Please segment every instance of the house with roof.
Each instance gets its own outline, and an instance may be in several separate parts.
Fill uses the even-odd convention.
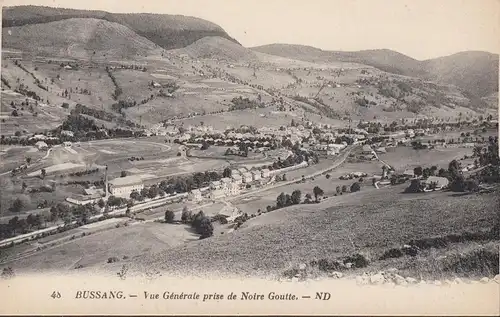
[[[209,186],[210,189],[212,190],[221,189],[222,187],[222,182],[220,181],[212,181]]]
[[[242,179],[243,183],[248,183],[252,182],[253,178],[252,173],[248,172],[244,172],[243,174],[242,172]]]
[[[134,176],[129,176],[116,178],[108,182],[108,189],[111,195],[125,198],[129,198],[131,193],[135,190],[138,191],[142,190],[144,188],[144,184],[141,178],[133,175]]]
[[[270,177],[270,170],[266,168],[264,169],[263,169],[259,172],[261,172],[261,177],[264,178]]]
[[[252,180],[256,181],[260,180],[262,176],[261,171],[257,170],[253,170],[250,172],[252,175]]]
[[[446,177],[429,176],[425,181],[426,188],[434,190],[439,190],[444,188],[448,186],[449,185],[449,181]]]
[[[242,184],[243,180],[242,176],[239,173],[235,172],[237,173],[232,173],[231,178],[233,182],[233,183],[238,184]]]
[[[226,196],[226,192],[222,189],[215,189],[210,191],[209,196],[210,199],[214,200],[222,198]]]
[[[362,153],[365,154],[372,154],[373,152],[372,148],[370,148],[372,147],[368,145],[364,145],[362,149]]]
[[[413,169],[407,169],[403,172],[403,176],[408,177],[414,178],[415,176]]]
[[[202,200],[202,194],[200,190],[201,189],[192,189],[188,194],[188,200],[195,202],[198,202]]]
[[[35,143],[35,147],[36,146],[38,150],[44,150],[48,148],[48,144],[47,146],[46,142],[42,141],[39,141]]]

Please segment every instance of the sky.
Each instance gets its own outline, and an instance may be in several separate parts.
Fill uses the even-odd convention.
[[[476,50],[500,53],[500,0],[307,0],[142,0],[138,1],[124,0],[3,0],[4,6],[19,5],[40,5],[71,8],[102,10],[118,13],[145,12],[188,15],[206,19],[221,26],[231,36],[247,47],[276,43],[300,44],[312,46],[326,50],[337,50],[348,51],[368,49],[391,49],[420,60],[449,55],[462,51]]]

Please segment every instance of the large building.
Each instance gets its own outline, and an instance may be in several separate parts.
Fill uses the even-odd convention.
[[[128,177],[123,177],[112,179],[114,180],[109,181],[109,186],[108,191],[114,196],[126,198],[129,198],[133,190],[140,191],[145,187],[141,178],[137,176],[126,176]]]
[[[198,202],[202,200],[202,194],[200,190],[198,189],[194,189],[188,193],[188,200],[195,202]]]

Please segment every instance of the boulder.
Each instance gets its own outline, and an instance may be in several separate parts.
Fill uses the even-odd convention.
[[[299,270],[305,270],[306,268],[306,264],[303,263],[299,265]]]
[[[296,277],[294,277],[290,280],[293,282],[297,282],[300,280]]]
[[[500,284],[500,274],[498,274],[494,277],[494,281],[495,281]]]
[[[452,281],[456,284],[462,284],[465,282],[460,278],[458,277],[456,278]]]
[[[328,275],[332,278],[339,279],[343,277],[343,274],[340,272],[338,272],[334,271],[336,272],[332,272]]]
[[[432,283],[437,286],[441,286],[442,284],[442,282],[438,280],[436,280]]]
[[[386,272],[391,273],[395,273],[399,270],[396,268],[390,268],[386,270]]]
[[[349,269],[352,268],[353,264],[354,263],[348,262],[346,264],[345,262],[345,267]]]
[[[417,283],[417,279],[410,277],[408,277],[405,279],[408,284],[415,284]]]
[[[379,285],[384,283],[385,281],[385,279],[383,275],[384,274],[378,273],[371,276],[370,277],[370,283],[375,285]]]
[[[480,279],[480,282],[485,284],[490,282],[490,279],[488,277],[484,277]]]
[[[357,276],[356,279],[356,283],[359,285],[365,285],[369,284],[369,280],[368,276],[364,275],[360,275],[362,276]]]

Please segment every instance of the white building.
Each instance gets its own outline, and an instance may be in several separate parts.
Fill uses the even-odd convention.
[[[233,180],[233,183],[237,184],[241,184],[243,182],[242,177],[239,173],[235,172],[237,173],[232,173],[231,179]]]
[[[198,202],[202,200],[202,194],[200,190],[198,189],[194,189],[188,193],[188,200],[195,202]]]
[[[246,172],[242,174],[242,179],[243,183],[247,183],[251,182],[253,178],[252,173],[248,172]]]
[[[48,148],[48,146],[45,142],[41,141],[39,141],[35,143],[35,147],[36,146],[38,150],[44,150]]]
[[[264,178],[270,177],[270,170],[268,169],[262,169],[261,172],[261,177]]]
[[[234,196],[239,194],[240,192],[240,185],[235,183],[230,183],[228,188],[226,190],[226,194],[229,196]]]
[[[128,177],[123,177],[112,179],[114,180],[109,181],[109,192],[114,196],[126,198],[129,198],[133,190],[140,191],[145,187],[141,178],[137,176],[126,176]]]
[[[250,172],[252,175],[252,179],[255,181],[257,181],[261,179],[261,172],[258,170],[254,170]]]
[[[212,181],[210,184],[209,188],[212,190],[222,189],[222,185],[221,181]]]
[[[221,184],[221,188],[224,189],[228,189],[230,186],[232,182],[231,178],[225,177],[227,178],[222,178],[220,182]]]
[[[224,190],[220,189],[210,190],[209,198],[213,200],[219,199],[225,197],[226,193]]]
[[[67,130],[61,130],[61,133],[59,133],[63,136],[73,137],[74,135],[75,134],[71,131]]]

